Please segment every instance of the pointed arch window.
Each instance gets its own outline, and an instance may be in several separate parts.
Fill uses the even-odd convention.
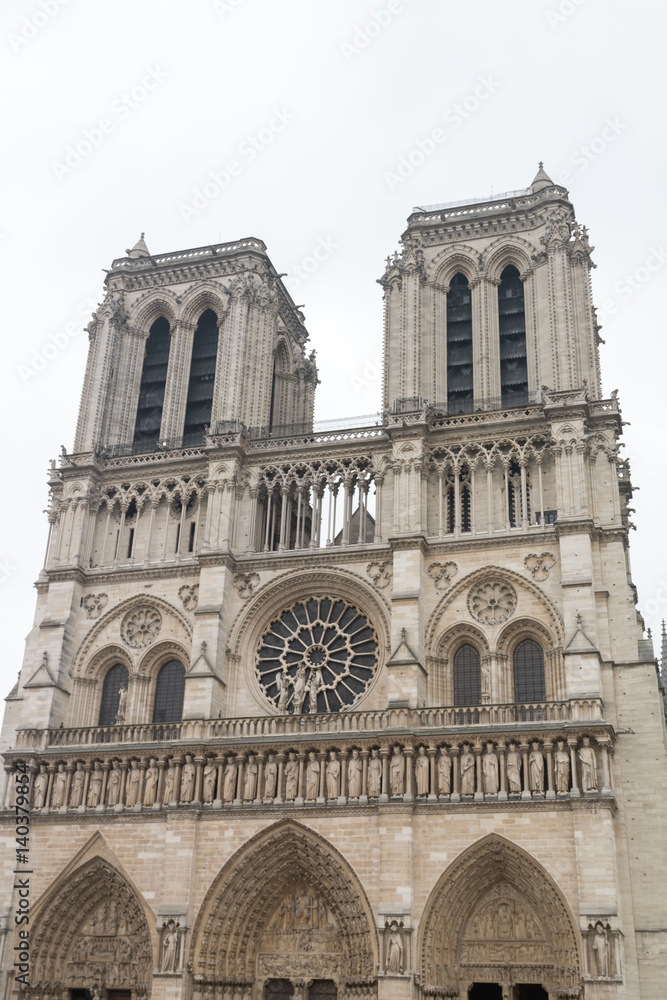
[[[156,687],[153,718],[154,723],[170,723],[182,721],[185,680],[185,669],[182,663],[176,660],[171,660],[163,665],[158,675]]]
[[[206,426],[210,424],[211,419],[219,334],[217,315],[209,308],[201,316],[196,328],[193,341],[186,408],[183,442],[185,446],[202,443]]]
[[[520,278],[518,268],[509,264],[502,272],[500,285],[498,290],[501,390],[502,406],[523,405],[528,401],[528,387],[525,309],[523,282]]]
[[[481,677],[480,656],[478,650],[469,642],[459,647],[454,656],[454,669],[453,673],[454,685],[454,706],[462,706],[479,705],[481,701]]]
[[[103,726],[114,725],[119,707],[121,685],[128,686],[128,670],[123,664],[117,663],[108,670],[104,678],[98,725]]]
[[[546,700],[544,656],[543,649],[535,640],[528,638],[519,643],[514,650],[513,659],[514,685],[514,695],[516,703],[542,702]]]
[[[447,348],[447,408],[449,413],[471,412],[473,408],[473,354],[471,293],[467,278],[458,272],[452,279],[447,297],[447,332],[446,336]]]
[[[146,341],[135,426],[133,447],[133,451],[149,451],[155,449],[159,443],[170,347],[170,327],[166,318],[160,317],[152,324]]]

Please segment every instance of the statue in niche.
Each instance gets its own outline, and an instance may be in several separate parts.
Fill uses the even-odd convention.
[[[308,683],[309,705],[309,713],[313,714],[317,714],[317,696],[319,691],[323,686],[323,681],[320,669],[312,666]]]
[[[352,749],[352,755],[348,762],[348,797],[351,799],[358,799],[362,793],[362,762],[357,748]]]
[[[182,773],[181,782],[181,789],[180,802],[183,804],[188,804],[193,801],[194,794],[195,772],[195,766],[193,762],[193,757],[188,753],[185,758],[185,762]]]
[[[278,768],[274,753],[269,753],[265,770],[264,779],[264,796],[265,800],[271,800],[275,798],[276,792],[277,778]]]
[[[581,772],[581,787],[583,792],[593,792],[597,791],[597,766],[595,752],[590,745],[590,737],[583,737],[583,745],[578,751],[578,757],[580,762]]]
[[[215,797],[217,766],[214,758],[208,757],[204,768],[203,779],[203,801],[208,804],[212,803]]]
[[[474,795],[475,789],[475,759],[473,755],[470,751],[470,744],[464,743],[462,749],[463,751],[460,758],[461,780],[461,795]]]
[[[521,769],[522,763],[520,753],[517,751],[515,742],[510,742],[506,761],[507,769],[507,775],[509,790],[510,793],[521,793],[522,789],[521,782]]]
[[[416,779],[417,795],[422,796],[427,796],[429,791],[430,765],[429,759],[426,753],[426,749],[423,745],[418,748],[418,754],[415,763],[415,773]]]
[[[405,789],[405,760],[400,746],[397,745],[393,747],[393,752],[390,764],[390,787],[392,796],[403,796]]]
[[[563,740],[557,741],[557,748],[554,756],[556,792],[569,792],[570,778],[570,756]]]
[[[492,742],[486,743],[486,753],[482,760],[482,766],[484,782],[484,790],[486,794],[493,795],[497,795],[499,788],[499,761]]]
[[[45,804],[48,785],[48,776],[46,764],[40,764],[38,773],[35,778],[34,785],[34,793],[33,808],[38,809],[42,809]]]
[[[298,665],[293,684],[293,695],[292,702],[294,714],[302,714],[303,706],[306,694],[306,687],[307,683],[306,674],[306,667],[304,661]]]
[[[497,937],[506,939],[514,936],[513,916],[509,904],[505,903],[501,903],[498,907],[497,916]]]
[[[368,766],[368,796],[371,798],[377,798],[381,794],[382,778],[382,762],[380,759],[378,749],[371,749],[371,757]]]
[[[163,800],[164,804],[169,804],[175,797],[174,785],[175,781],[175,768],[171,759],[168,763],[163,794]]]
[[[482,703],[489,703],[491,699],[491,672],[490,665],[486,657],[484,657],[481,666],[481,695]]]
[[[223,798],[224,802],[231,802],[235,799],[237,779],[237,771],[238,769],[236,759],[233,754],[227,757],[227,763],[225,767],[223,787]]]
[[[162,971],[167,972],[175,972],[177,969],[178,951],[178,933],[179,923],[172,918],[167,921],[163,922],[162,961]]]
[[[535,741],[532,744],[532,749],[529,758],[529,769],[530,787],[532,792],[544,793],[544,758],[540,748],[539,742]]]
[[[297,797],[298,777],[298,765],[295,752],[290,750],[285,768],[286,787],[285,800],[293,800]]]
[[[278,691],[278,699],[277,708],[280,714],[287,714],[288,704],[290,693],[290,676],[281,670],[277,675],[275,681]]]
[[[404,953],[402,936],[399,927],[398,922],[394,919],[389,927],[389,932],[386,939],[386,958],[385,965],[387,973],[397,975],[403,974],[403,953]]]
[[[606,930],[602,922],[598,921],[595,926],[595,931],[592,946],[596,962],[598,978],[606,978],[610,976],[609,961],[609,944]]]
[[[152,806],[156,803],[159,777],[159,772],[155,758],[150,758],[149,762],[149,766],[146,771],[143,799],[143,804],[147,806]]]
[[[339,797],[340,779],[340,763],[337,759],[335,750],[329,751],[329,760],[326,765],[326,773],[327,795],[327,799],[335,799]]]
[[[82,804],[85,775],[83,768],[83,763],[79,761],[76,765],[76,769],[73,775],[70,796],[70,807],[77,808]]]
[[[100,761],[95,761],[90,775],[87,802],[88,808],[95,808],[100,804],[103,780],[103,770],[102,772]]]
[[[107,800],[109,806],[116,806],[119,802],[121,778],[120,764],[118,760],[114,760],[108,777]]]
[[[249,754],[247,761],[245,774],[244,801],[254,801],[257,794],[257,785],[258,765],[254,754]]]
[[[115,724],[120,725],[124,723],[125,719],[127,706],[128,690],[124,683],[121,683],[119,690],[119,700],[117,712],[115,718]]]
[[[127,780],[126,797],[126,804],[127,808],[131,808],[135,805],[139,804],[139,791],[141,775],[137,760],[133,759],[131,765]]]
[[[67,780],[67,775],[65,771],[65,764],[59,763],[54,778],[51,796],[51,808],[56,809],[65,805],[65,796]]]
[[[438,782],[439,794],[450,794],[451,790],[451,783],[452,761],[447,753],[445,748],[442,748],[440,754],[438,765]]]
[[[308,755],[308,760],[306,768],[306,794],[305,798],[309,801],[314,801],[318,797],[319,787],[320,765],[317,759],[315,751],[310,751]]]

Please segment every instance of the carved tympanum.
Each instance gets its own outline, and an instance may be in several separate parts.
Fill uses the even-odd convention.
[[[292,978],[296,976],[327,978],[336,976],[343,954],[343,943],[338,925],[331,911],[317,893],[305,882],[301,881],[284,896],[274,911],[260,940],[258,958],[258,975],[263,976]]]
[[[471,615],[474,619],[483,624],[492,626],[501,624],[505,621],[514,613],[517,603],[517,594],[513,587],[508,583],[500,579],[491,579],[479,583],[470,590],[468,597],[468,608]]]
[[[155,640],[161,631],[162,623],[162,616],[156,608],[147,605],[131,610],[123,619],[120,630],[122,639],[128,646],[138,649],[147,647]]]

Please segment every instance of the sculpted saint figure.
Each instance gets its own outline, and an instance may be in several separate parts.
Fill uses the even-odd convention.
[[[316,757],[315,751],[310,751],[308,755],[308,761],[306,769],[306,800],[313,801],[318,797],[319,785],[320,765]]]
[[[173,765],[173,761],[169,760],[165,780],[163,799],[164,804],[169,804],[175,797],[174,789],[175,775],[175,769]]]
[[[509,790],[510,793],[520,793],[522,789],[521,786],[521,755],[516,749],[516,743],[510,742],[507,757],[507,774]]]
[[[493,742],[486,743],[486,753],[482,760],[482,766],[484,782],[484,790],[486,794],[494,795],[498,793],[499,785],[499,764],[497,755],[495,752]]]
[[[131,768],[127,778],[126,799],[126,806],[130,808],[139,803],[139,792],[141,772],[138,766],[138,761],[133,759],[131,763]]]
[[[224,774],[223,793],[223,798],[224,802],[232,802],[235,798],[237,778],[237,764],[234,755],[228,755]]]
[[[107,796],[108,806],[114,806],[119,803],[121,775],[119,760],[114,760],[108,777]]]
[[[589,737],[583,737],[583,746],[579,749],[578,753],[581,769],[581,787],[584,792],[597,791],[597,768],[595,752],[591,746]]]
[[[254,754],[249,754],[247,760],[245,776],[244,796],[244,801],[254,801],[257,794],[257,785],[258,765]]]
[[[296,758],[296,753],[290,750],[285,768],[286,787],[285,800],[293,800],[297,797],[298,775],[298,764]]]
[[[304,700],[306,693],[306,666],[302,661],[297,668],[293,684],[293,697],[292,701],[294,714],[302,714]]]
[[[473,795],[475,790],[475,759],[473,755],[470,751],[470,745],[466,743],[463,746],[463,752],[460,757],[461,781],[461,795]]]
[[[450,794],[451,790],[451,783],[452,761],[444,748],[441,751],[438,764],[438,785],[440,794]]]
[[[282,714],[286,715],[290,692],[290,679],[288,675],[281,670],[278,673],[276,677],[276,684],[279,696],[277,705],[278,711]]]
[[[352,749],[352,755],[348,762],[348,798],[358,798],[362,792],[362,762],[360,758],[358,749]]]
[[[206,803],[212,803],[215,796],[216,777],[217,767],[214,758],[208,757],[204,768],[203,781],[203,801]]]
[[[609,977],[609,945],[606,931],[602,923],[598,921],[595,928],[595,935],[593,941],[593,949],[596,961],[598,974],[598,978]]]
[[[417,757],[415,763],[415,774],[416,778],[417,794],[421,796],[428,796],[429,788],[429,776],[430,764],[429,759],[426,754],[426,749],[422,744],[419,748]]]
[[[491,692],[491,671],[488,662],[483,660],[481,667],[481,688],[482,702],[487,704],[490,700]]]
[[[557,749],[554,756],[555,773],[556,792],[565,792],[569,791],[570,768],[570,756],[563,740],[557,741]]]
[[[382,778],[382,762],[379,756],[379,751],[375,748],[371,750],[371,758],[368,765],[368,796],[371,798],[377,798],[381,794]]]
[[[269,753],[265,770],[264,779],[264,795],[265,799],[271,799],[275,798],[276,790],[278,767],[274,753]]]
[[[312,667],[308,683],[309,703],[309,713],[313,714],[317,713],[317,697],[318,691],[323,687],[323,681],[320,669],[316,667]]]
[[[146,772],[143,800],[144,805],[151,806],[156,802],[159,776],[159,771],[157,767],[157,763],[155,758],[150,758],[149,766]]]
[[[544,792],[544,759],[541,751],[539,742],[536,741],[532,743],[532,749],[529,758],[529,767],[530,787],[532,792]]]
[[[326,765],[327,799],[335,799],[339,797],[340,767],[340,763],[337,759],[335,750],[329,751],[329,760]]]
[[[70,807],[77,808],[82,804],[83,798],[83,791],[85,778],[85,774],[83,770],[83,763],[79,761],[76,765],[76,769],[73,775],[70,796]]]
[[[390,787],[392,796],[396,796],[403,795],[405,790],[405,759],[401,751],[401,747],[397,745],[393,747],[393,752],[390,764]]]
[[[192,756],[188,754],[186,756],[181,779],[181,791],[180,800],[182,804],[187,804],[192,801],[194,794],[195,772],[195,767]]]
[[[95,761],[90,776],[87,801],[88,808],[95,808],[100,804],[103,779],[103,773],[101,767],[100,761]]]
[[[386,962],[386,971],[389,973],[399,975],[403,973],[403,944],[397,921],[392,921],[387,941]]]
[[[162,953],[163,957],[162,970],[166,972],[172,972],[176,971],[176,965],[178,945],[178,938],[175,922],[171,920],[167,923],[163,941]]]
[[[118,725],[123,724],[125,720],[128,693],[127,688],[124,683],[121,683],[119,690],[119,700],[118,709],[115,718],[115,724]]]
[[[34,785],[34,795],[33,808],[40,809],[44,807],[48,785],[48,776],[47,769],[45,764],[41,764],[39,768],[39,773],[36,775]]]
[[[65,765],[61,762],[54,777],[51,796],[51,809],[61,808],[65,803],[65,796],[67,779],[67,775],[65,771]]]

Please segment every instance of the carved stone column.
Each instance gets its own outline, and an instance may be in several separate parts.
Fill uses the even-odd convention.
[[[553,741],[545,741],[545,746],[547,758],[546,766],[547,772],[547,784],[546,799],[555,799],[554,775],[553,760]]]
[[[236,788],[236,795],[233,801],[233,806],[241,806],[243,801],[243,792],[244,788],[243,784],[244,778],[244,768],[245,758],[243,754],[237,754],[236,757],[237,765]]]
[[[382,790],[378,802],[389,802],[388,783],[388,762],[389,752],[388,748],[381,748],[380,753],[382,764]]]
[[[359,804],[367,804],[368,800],[368,769],[369,751],[366,749],[362,749],[360,755],[362,762],[362,787],[361,794],[359,798]]]
[[[201,806],[202,802],[203,770],[203,768],[206,762],[206,758],[202,756],[195,756],[195,766],[196,770],[195,777],[195,785],[193,805],[197,806]]]
[[[173,799],[167,804],[171,807],[177,807],[180,799],[180,789],[181,771],[183,763],[183,757],[174,757],[173,764],[175,772],[174,778]]]
[[[523,790],[521,796],[522,799],[532,799],[532,794],[530,788],[530,778],[528,761],[529,745],[525,742],[520,743],[520,748],[523,764]]]
[[[452,783],[453,790],[451,796],[451,802],[461,802],[460,787],[460,771],[458,759],[460,751],[458,747],[452,746],[450,753],[452,760]]]
[[[344,805],[347,801],[348,771],[347,773],[348,750],[344,748],[340,752],[339,756],[340,762],[340,793],[338,799],[338,804]]]
[[[85,776],[84,781],[84,785],[82,801],[78,809],[79,813],[85,811],[87,803],[88,791],[91,771],[93,766],[91,761],[85,762],[83,768]]]
[[[284,752],[279,752],[277,756],[278,766],[276,796],[274,799],[274,804],[279,805],[283,803],[282,790],[283,792],[283,780],[285,757]]]
[[[428,801],[437,801],[437,795],[436,790],[437,786],[436,769],[436,762],[437,748],[433,745],[429,745],[427,749],[429,758],[430,782],[430,790],[428,796]]]
[[[484,801],[484,789],[482,769],[482,747],[480,743],[476,742],[473,747],[473,751],[475,756],[476,786],[476,790],[474,796],[475,801]]]
[[[578,784],[576,754],[577,740],[575,737],[567,740],[568,746],[570,750],[571,764],[571,782],[570,797],[581,797],[581,793]]]
[[[306,752],[302,751],[297,754],[298,768],[298,775],[297,794],[294,803],[295,806],[303,806],[305,801],[304,796],[305,792],[304,787],[304,772],[306,756]]]
[[[258,806],[262,804],[262,797],[263,775],[265,756],[264,752],[260,751],[257,755],[257,763],[258,767],[257,776],[256,794],[253,803],[254,806]]]
[[[152,808],[155,810],[161,809],[162,805],[162,800],[164,792],[165,770],[168,766],[168,762],[166,758],[159,758],[156,763],[158,770],[158,783],[157,785],[155,801]]]
[[[99,804],[95,807],[95,811],[100,812],[104,812],[106,805],[106,796],[107,792],[108,776],[111,765],[110,761],[104,761],[102,765],[103,778]]]
[[[603,786],[600,794],[608,797],[613,795],[613,791],[611,785],[611,776],[610,757],[611,743],[608,737],[601,736],[596,739],[601,751],[603,778]]]
[[[500,741],[497,745],[497,749],[499,760],[499,773],[500,787],[498,795],[498,801],[506,801],[508,798],[507,787],[506,764],[506,760],[505,756],[506,752],[506,745],[504,741]]]

